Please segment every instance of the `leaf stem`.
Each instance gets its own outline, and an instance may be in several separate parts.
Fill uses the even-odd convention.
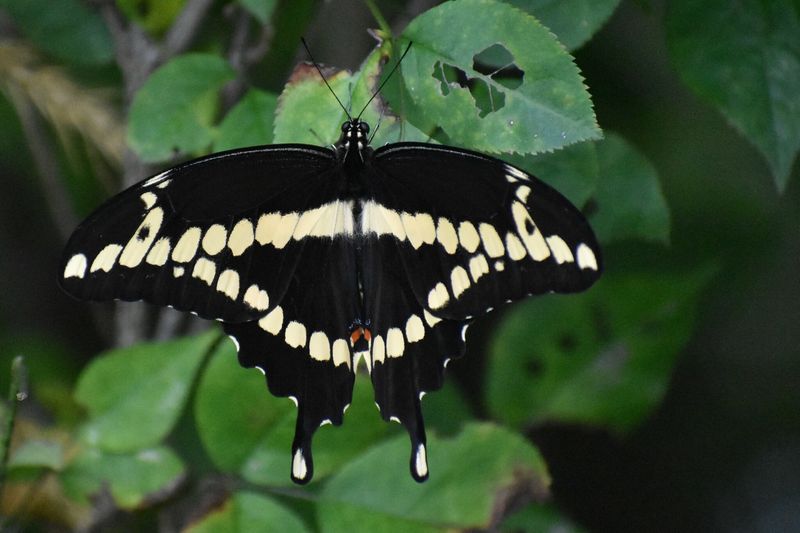
[[[365,3],[378,24],[380,28],[387,38],[390,38],[392,34],[391,28],[387,21],[373,0],[365,0]]]
[[[0,460],[0,487],[4,486],[10,453],[12,435],[17,412],[18,402],[22,401],[27,398],[27,374],[23,356],[16,356],[12,362],[11,369],[11,380],[8,399],[9,410],[7,416],[4,433],[2,437],[2,456]]]

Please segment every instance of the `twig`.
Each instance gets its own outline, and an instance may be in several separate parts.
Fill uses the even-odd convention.
[[[11,441],[19,402],[27,398],[27,373],[23,356],[16,356],[12,362],[11,369],[11,381],[9,389],[8,404],[9,411],[6,419],[5,430],[2,441],[2,456],[0,460],[0,487],[4,487],[10,453]]]
[[[161,59],[165,60],[186,50],[194,39],[202,24],[208,11],[213,4],[213,0],[188,0],[180,14],[175,21],[166,36],[162,48]]]
[[[58,158],[44,129],[38,114],[29,101],[13,87],[7,90],[18,114],[24,135],[38,173],[42,181],[45,198],[54,219],[55,224],[62,239],[66,240],[78,221],[74,212],[64,185],[65,181],[60,171]]]

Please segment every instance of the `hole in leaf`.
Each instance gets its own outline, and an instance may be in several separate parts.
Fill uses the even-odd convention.
[[[464,89],[469,91],[481,118],[504,107],[505,103],[505,93],[503,88],[513,90],[519,87],[522,83],[524,73],[515,65],[513,55],[502,45],[495,44],[473,56],[473,69],[483,77],[471,77],[463,70],[455,66],[439,61],[435,63],[432,76],[440,82],[440,90],[443,96],[448,96],[453,90]]]
[[[499,44],[494,44],[473,56],[473,69],[482,74],[489,77],[496,82],[505,87],[512,90],[517,88],[522,84],[524,73],[514,62],[514,58],[508,49]]]

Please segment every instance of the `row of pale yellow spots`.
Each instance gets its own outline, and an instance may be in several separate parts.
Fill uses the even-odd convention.
[[[276,336],[283,334],[283,341],[293,348],[308,348],[309,355],[314,359],[320,361],[332,361],[337,366],[344,364],[350,367],[350,343],[341,337],[332,341],[324,331],[314,331],[309,336],[305,325],[295,320],[285,322],[284,309],[279,305],[258,321],[259,326],[265,331]],[[385,340],[381,335],[377,335],[369,341],[369,350],[372,354],[371,359],[365,358],[367,366],[370,371],[373,364],[383,362],[387,358],[403,357],[406,345],[421,341],[426,335],[426,327],[433,327],[441,320],[425,310],[423,313],[424,319],[414,313],[407,319],[404,327],[394,327],[387,329]]]
[[[354,236],[353,201],[335,201],[301,213],[270,213],[262,215],[255,225],[248,219],[241,219],[229,230],[221,224],[213,224],[204,233],[200,227],[191,227],[184,232],[172,250],[167,236],[156,239],[164,221],[163,209],[155,205],[157,198],[153,192],[145,192],[140,197],[148,210],[140,225],[125,245],[109,244],[99,252],[90,265],[84,254],[75,254],[66,265],[63,277],[84,277],[86,270],[110,272],[116,263],[129,268],[137,267],[142,261],[155,266],[164,266],[171,256],[174,263],[173,274],[177,278],[185,274],[184,264],[194,259],[200,249],[211,258],[218,255],[227,247],[233,256],[240,256],[256,242],[282,249],[292,240],[310,237]],[[457,266],[450,273],[450,291],[441,281],[429,292],[428,308],[435,311],[447,305],[451,294],[457,298],[489,271],[488,257],[496,260],[493,266],[499,271],[504,269],[503,256],[518,261],[527,256],[538,262],[552,256],[558,264],[577,261],[570,248],[559,235],[543,236],[524,204],[532,190],[523,183],[514,190],[518,201],[512,201],[511,213],[517,232],[507,232],[504,241],[492,225],[481,222],[477,228],[471,222],[463,221],[456,226],[443,216],[435,222],[429,214],[398,212],[372,201],[363,201],[360,234],[391,235],[400,241],[407,240],[415,248],[436,242],[449,254],[455,254],[459,246],[470,253],[475,253],[482,244],[485,252],[470,257],[467,267]],[[331,344],[323,332],[314,332],[308,340],[305,325],[289,321],[284,332],[285,342],[292,347],[305,347],[307,341],[311,357],[320,360],[334,360],[335,364],[349,364],[347,340],[337,339]],[[204,282],[218,291],[234,301],[240,296],[240,280],[236,270],[224,269],[217,278],[217,264],[207,257],[199,257],[193,266],[191,276]],[[385,341],[379,336],[373,340],[373,359],[402,356],[405,342],[400,328],[391,328]],[[252,309],[265,312],[270,306],[267,291],[252,283],[244,293],[242,301]],[[283,327],[283,311],[277,306],[258,322],[264,330],[277,335]],[[581,242],[575,249],[579,268],[598,269],[594,252]],[[425,335],[422,320],[414,314],[406,325],[406,342],[416,342]],[[431,327],[438,319],[426,312],[424,317]]]

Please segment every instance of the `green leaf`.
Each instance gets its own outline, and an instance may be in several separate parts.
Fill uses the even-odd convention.
[[[154,72],[135,96],[131,108],[128,129],[128,139],[132,148],[146,161],[159,161],[168,159],[177,150],[192,153],[198,153],[208,148],[214,136],[212,124],[217,108],[217,94],[224,84],[234,78],[234,71],[223,58],[208,54],[188,54],[174,59]]]
[[[0,8],[7,10],[25,36],[38,47],[54,57],[77,64],[86,65],[98,65],[110,62],[114,55],[113,44],[109,33],[101,17],[94,11],[89,9],[85,3],[78,0],[0,0]]]
[[[277,97],[273,94],[254,89],[251,89],[224,118],[219,127],[218,135],[215,141],[213,150],[216,152],[236,148],[260,145],[271,144],[273,139],[274,117],[277,104]]]
[[[348,118],[314,68],[306,64],[301,64],[296,68],[279,99],[278,112],[275,123],[275,142],[299,142],[327,146],[337,141],[341,134],[341,126]],[[333,90],[342,102],[354,112],[359,112],[376,90],[382,73],[381,60],[386,52],[382,49],[377,49],[367,57],[358,73],[350,75],[347,71],[327,70],[326,77]],[[380,146],[388,142],[407,141],[423,141],[429,138],[407,122],[402,122],[396,117],[380,109],[380,94],[363,113],[361,118],[377,130],[372,141],[373,146]]]
[[[800,41],[800,0],[777,0],[769,2],[746,2],[677,0],[669,3],[666,20],[668,45],[674,63],[685,83],[696,93],[710,102],[762,152],[768,162],[779,190],[785,190],[800,143]]]
[[[530,504],[505,519],[500,526],[499,531],[511,533],[578,533],[583,531],[558,511],[554,507],[536,504]]]
[[[484,528],[489,525],[496,500],[513,487],[533,487],[544,491],[550,482],[545,465],[537,450],[518,434],[490,424],[468,424],[455,438],[443,439],[431,434],[428,444],[428,455],[431,475],[427,482],[419,485],[408,474],[409,443],[407,436],[402,435],[373,447],[353,460],[326,484],[319,495],[318,515],[323,531],[338,531],[349,525],[351,530],[367,523],[372,531],[408,531],[410,526],[425,531],[435,527],[466,528]]]
[[[319,480],[329,475],[376,443],[384,439],[386,435],[401,433],[398,426],[386,424],[380,417],[375,408],[373,390],[367,376],[357,375],[352,402],[344,418],[344,424],[340,427],[325,425],[318,429],[314,437],[313,447],[314,479]],[[255,447],[241,471],[242,476],[249,482],[266,485],[289,485],[290,453],[290,445],[294,436],[296,409],[292,408],[290,413],[272,427],[265,428],[260,443]],[[280,400],[287,403],[285,399]]]
[[[8,465],[12,470],[23,469],[41,469],[60,470],[64,462],[64,451],[61,444],[57,442],[40,440],[27,440],[14,450],[10,457]]]
[[[543,24],[550,29],[569,50],[574,50],[580,47],[594,35],[605,23],[613,13],[620,0],[504,0],[509,3],[533,15]]]
[[[277,4],[277,0],[239,0],[239,3],[244,7],[262,24],[269,24],[273,12]]]
[[[514,308],[506,317],[492,341],[487,387],[487,406],[494,417],[515,427],[546,421],[593,424],[623,431],[633,427],[655,407],[665,392],[674,360],[688,341],[694,325],[698,296],[710,277],[711,268],[700,268],[689,272],[630,273],[615,276],[610,272],[587,293],[567,297],[553,296],[529,300]]]
[[[301,63],[296,67],[279,98],[275,123],[274,143],[302,143],[327,146],[337,141],[341,133],[341,125],[346,118],[343,111],[312,65]],[[324,69],[327,80],[335,94],[340,98],[348,93],[350,78],[349,72],[341,70]]]
[[[599,179],[599,174],[597,151],[594,143],[584,142],[569,146],[553,152],[531,155],[517,155],[503,156],[503,159],[527,171],[555,188],[577,206],[582,207],[595,193]]]
[[[414,19],[403,34],[403,38],[414,42],[401,67],[407,92],[417,105],[443,129],[453,143],[486,152],[510,152],[533,153],[551,150],[600,135],[589,96],[572,58],[550,32],[531,16],[511,6],[492,0],[460,0],[439,5]],[[478,71],[481,54],[506,57],[505,63],[522,71],[522,80],[490,72],[507,65],[493,65],[489,72]],[[472,81],[473,90],[459,85],[462,74]]]
[[[291,444],[294,434],[297,410],[289,399],[274,397],[268,392],[263,374],[256,371],[239,367],[233,345],[225,342],[216,350],[198,387],[195,403],[195,414],[199,436],[208,454],[220,469],[233,473],[238,473],[249,482],[266,485],[287,485],[291,483],[289,478]],[[344,427],[322,426],[315,435],[313,452],[316,480],[321,479],[385,436],[392,428],[381,420],[375,410],[371,384],[363,377],[358,377],[351,406],[346,413]]]
[[[595,194],[596,205],[590,218],[591,224],[601,242],[606,243],[628,239],[666,243],[669,241],[670,219],[669,210],[659,184],[657,172],[650,162],[642,154],[619,135],[607,132],[606,137],[596,143],[598,163],[600,176]]]
[[[237,472],[247,460],[268,430],[296,411],[290,401],[284,398],[276,398],[269,394],[263,375],[253,369],[245,369],[239,365],[234,345],[226,340],[219,345],[212,356],[201,378],[195,397],[194,412],[198,433],[205,449],[218,468],[231,473]],[[287,449],[291,439],[287,444],[286,457],[290,454]]]
[[[452,379],[445,381],[442,389],[426,395],[422,402],[423,411],[426,427],[441,435],[449,435],[457,433],[466,423],[474,419],[467,401],[462,392]]]
[[[108,487],[116,503],[121,507],[127,509],[137,508],[147,503],[153,503],[158,496],[165,497],[177,484],[183,475],[184,467],[180,460],[172,451],[165,447],[157,447],[138,451],[134,454],[108,454],[96,448],[88,448],[81,451],[59,476],[66,493],[71,497],[85,502],[92,495],[97,493],[104,486]]]
[[[310,531],[300,519],[291,511],[274,500],[252,492],[241,491],[235,493],[220,507],[216,508],[197,522],[185,529],[186,533],[234,533],[238,532],[247,533],[253,532],[266,533],[300,533]]]
[[[112,351],[94,360],[81,375],[75,391],[76,400],[88,409],[90,417],[82,433],[84,441],[108,451],[121,452],[133,451],[157,443],[171,430],[183,409],[199,366],[220,334],[215,330],[202,335],[161,343],[139,344],[131,347]]]

